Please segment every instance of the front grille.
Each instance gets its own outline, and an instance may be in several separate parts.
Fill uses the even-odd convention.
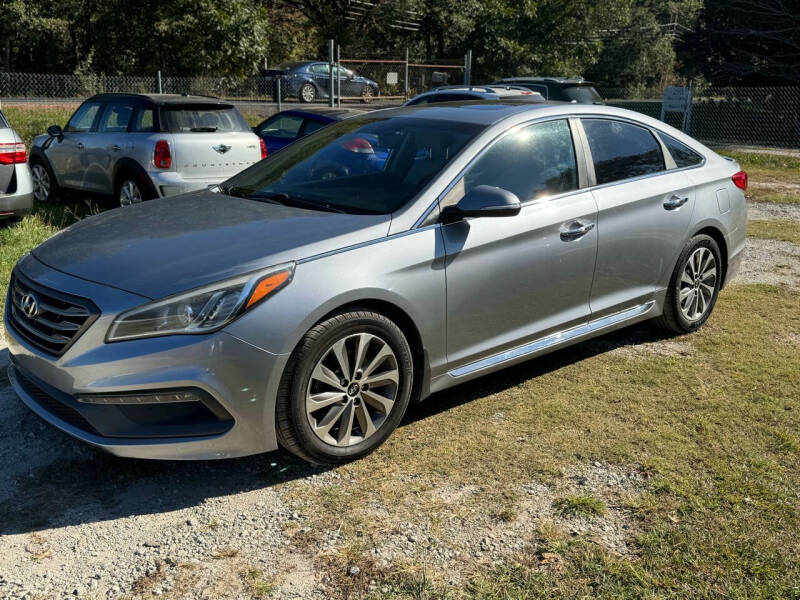
[[[19,369],[14,368],[14,375],[16,380],[20,386],[35,402],[52,415],[69,424],[84,431],[97,435],[98,433],[94,427],[75,409],[58,399],[38,385],[31,379],[21,373]]]
[[[99,310],[91,301],[48,289],[32,282],[20,274],[13,273],[10,285],[8,308],[8,321],[17,334],[34,346],[54,356],[62,355],[93,322],[99,314]]]

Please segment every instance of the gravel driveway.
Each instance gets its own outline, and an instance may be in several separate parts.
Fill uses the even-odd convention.
[[[305,530],[304,516],[284,500],[281,483],[299,479],[311,485],[337,485],[338,472],[314,469],[281,453],[217,462],[161,462],[118,459],[96,451],[44,424],[13,395],[5,373],[9,357],[0,332],[0,409],[5,418],[0,421],[0,598],[115,598],[126,597],[215,598],[269,597],[290,598],[328,598],[327,575],[315,569],[313,551],[299,551],[286,533]],[[739,282],[783,284],[800,290],[800,246],[772,240],[750,239]],[[800,207],[751,206],[751,218],[800,218]],[[631,334],[630,345],[654,343]]]

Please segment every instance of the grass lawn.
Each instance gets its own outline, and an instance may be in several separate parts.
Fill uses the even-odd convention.
[[[753,220],[748,222],[748,236],[758,238],[779,240],[789,242],[796,244],[800,244],[800,223],[789,220]]]
[[[727,150],[719,150],[720,154],[734,158],[748,174],[750,184],[747,195],[750,200],[760,202],[792,204],[800,204],[800,158],[788,156]]]

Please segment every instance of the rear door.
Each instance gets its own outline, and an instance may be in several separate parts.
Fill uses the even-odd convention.
[[[217,104],[195,104],[181,103],[162,107],[160,120],[164,129],[171,134],[172,159],[176,169],[185,179],[223,179],[231,176],[260,160],[261,155],[259,141],[237,109],[231,105]]]
[[[588,147],[589,167],[593,168],[596,187],[591,191],[598,205],[598,229],[599,239],[596,268],[590,300],[593,316],[599,316],[645,303],[653,298],[658,284],[665,272],[673,269],[689,226],[694,205],[695,190],[683,171],[668,171],[662,147],[649,128],[625,121],[603,118],[583,118],[582,123]]]
[[[87,185],[91,185],[91,189],[100,193],[107,194],[113,194],[113,175],[116,164],[127,152],[127,131],[133,115],[135,103],[132,99],[120,99],[122,100],[108,102],[105,107],[99,123],[97,132],[89,138],[86,150],[88,159],[92,162]]]
[[[86,153],[86,148],[99,120],[103,105],[102,101],[87,101],[80,106],[73,115],[65,128],[61,139],[53,139],[46,153],[60,185],[83,190],[83,185],[90,162]]]

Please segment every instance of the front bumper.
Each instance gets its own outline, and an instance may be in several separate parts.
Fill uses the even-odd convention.
[[[271,354],[224,332],[194,336],[171,336],[106,344],[104,338],[110,321],[119,311],[143,303],[143,298],[72,277],[51,269],[29,255],[18,266],[26,276],[43,286],[90,299],[101,309],[101,315],[61,357],[49,356],[31,345],[16,332],[6,313],[5,324],[11,360],[9,378],[16,393],[32,410],[49,423],[80,440],[120,456],[159,459],[211,459],[241,456],[274,450],[277,446],[274,418],[274,403],[280,378],[288,356]],[[104,435],[98,432],[109,431],[102,413],[104,409],[115,410],[114,406],[95,406],[87,412],[75,400],[75,396],[91,394],[137,393],[176,389],[196,389],[202,391],[230,417],[223,433],[195,436],[190,427],[173,429],[174,435],[151,437],[137,435],[137,423],[129,423],[124,437]],[[154,412],[161,409],[160,405],[149,405]]]

